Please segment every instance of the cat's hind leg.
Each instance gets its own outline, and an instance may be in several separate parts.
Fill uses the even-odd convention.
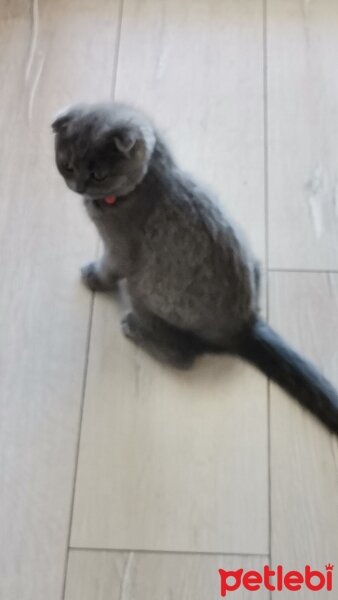
[[[200,343],[187,333],[181,331],[173,327],[157,317],[153,315],[131,311],[123,319],[121,323],[124,335],[135,343],[160,362],[169,364],[177,368],[184,369],[191,367],[197,356],[203,352]]]

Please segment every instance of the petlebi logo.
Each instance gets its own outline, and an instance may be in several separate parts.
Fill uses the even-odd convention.
[[[263,589],[273,592],[280,592],[287,590],[296,592],[305,589],[315,592],[323,590],[331,592],[333,588],[333,573],[334,565],[329,563],[325,567],[325,571],[316,570],[307,564],[302,571],[292,570],[287,572],[282,565],[278,565],[275,570],[266,565],[261,572],[253,570],[246,571],[242,569],[227,571],[219,568],[220,582],[220,595],[224,597],[241,588],[254,592]]]

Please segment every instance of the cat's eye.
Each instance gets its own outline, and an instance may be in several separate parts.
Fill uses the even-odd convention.
[[[91,178],[96,181],[99,182],[104,181],[107,177],[108,175],[105,173],[101,173],[96,171],[92,171],[94,172],[91,172]]]
[[[73,169],[71,165],[70,164],[67,164],[63,165],[64,170],[69,173],[73,172]]]

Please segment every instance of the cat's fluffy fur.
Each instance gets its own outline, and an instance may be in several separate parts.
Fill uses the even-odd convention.
[[[338,432],[338,396],[336,391],[311,365],[292,350],[259,316],[258,307],[259,285],[259,268],[237,227],[217,206],[210,193],[179,169],[163,140],[148,118],[131,107],[119,104],[76,105],[60,114],[53,123],[58,168],[70,188],[84,195],[84,201],[88,214],[95,224],[104,243],[104,252],[101,260],[83,268],[83,280],[91,290],[112,290],[119,279],[126,279],[133,310],[123,318],[122,327],[125,334],[159,359],[181,367],[189,366],[198,354],[207,351],[234,353],[253,363],[307,407],[334,431]],[[110,196],[117,196],[116,204],[108,204],[105,199]]]

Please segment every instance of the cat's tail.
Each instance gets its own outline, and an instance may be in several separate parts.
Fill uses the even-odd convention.
[[[273,381],[295,398],[325,424],[332,431],[338,434],[338,393],[330,383],[322,376],[318,370],[296,352],[264,321],[257,319],[241,338],[236,351],[238,355],[257,367]]]

